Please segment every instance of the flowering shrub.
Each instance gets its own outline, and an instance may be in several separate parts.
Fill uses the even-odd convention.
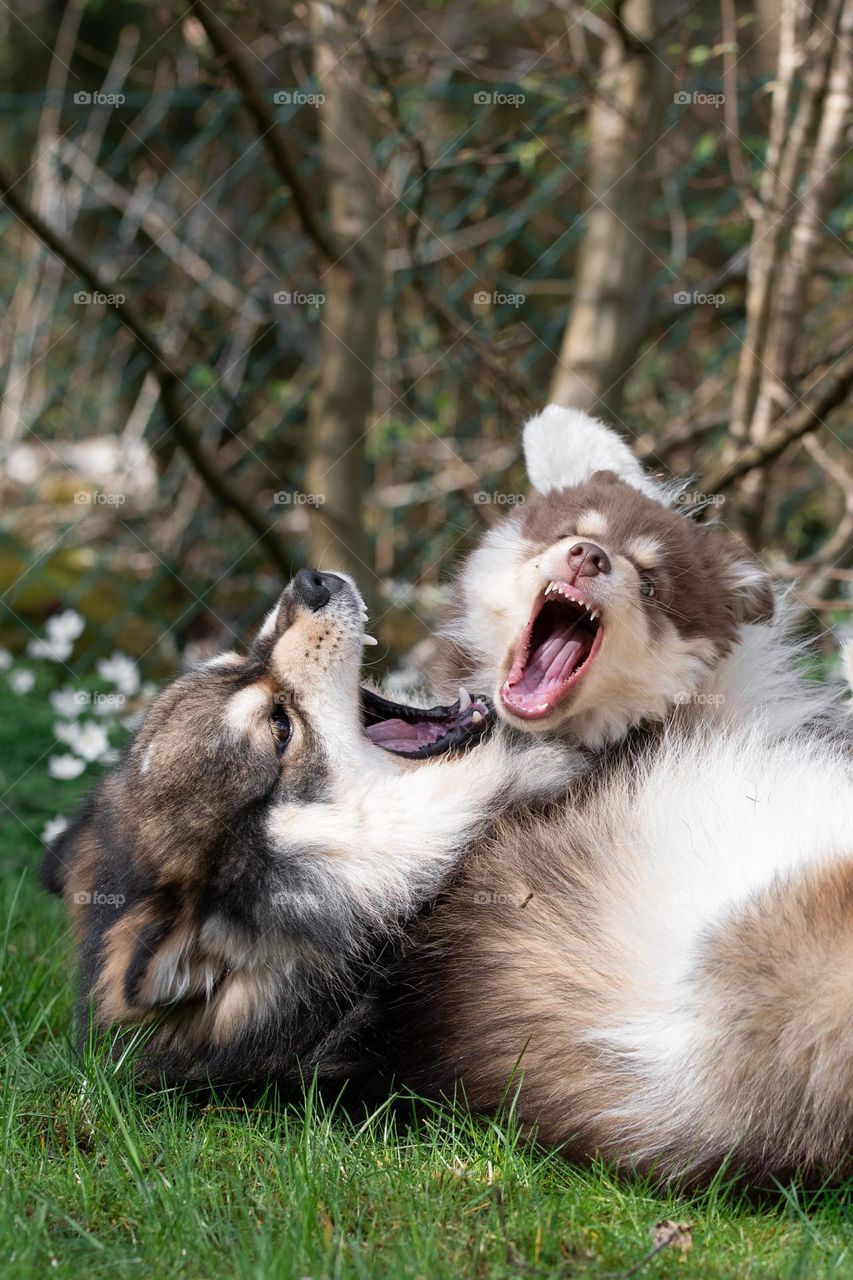
[[[31,637],[25,649],[28,661],[17,662],[8,650],[0,648],[0,676],[5,675],[10,690],[21,699],[46,696],[56,717],[52,727],[54,741],[48,749],[47,770],[49,777],[60,782],[79,778],[87,769],[113,763],[118,757],[117,743],[125,732],[136,728],[154,692],[154,686],[143,685],[138,664],[124,653],[116,652],[97,663],[98,687],[91,687],[94,683],[66,682],[51,689],[62,667],[74,680],[74,673],[67,665],[86,626],[85,619],[74,609],[66,609],[48,619],[42,636]],[[67,824],[65,818],[57,817],[47,823],[42,833],[45,843],[60,834]]]

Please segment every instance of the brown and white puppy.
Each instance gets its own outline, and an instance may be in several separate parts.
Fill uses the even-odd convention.
[[[465,861],[457,880],[440,898],[399,968],[376,1057],[394,1064],[397,1079],[430,1096],[451,1094],[460,1082],[472,1107],[491,1112],[512,1096],[520,1116],[546,1142],[580,1158],[600,1153],[624,1166],[669,1176],[703,1177],[726,1161],[755,1179],[800,1168],[817,1177],[853,1172],[853,760],[839,696],[798,676],[786,632],[765,622],[774,603],[765,572],[727,543],[722,534],[674,512],[614,433],[582,416],[552,409],[526,431],[527,468],[543,493],[489,534],[462,571],[454,635],[457,668],[493,691],[504,719],[542,740],[546,732],[598,747],[597,762],[544,816],[506,819]]]
[[[671,501],[675,492],[645,475],[635,457],[615,433],[585,415],[551,406],[525,429],[525,458],[535,490],[529,501],[493,527],[465,563],[455,583],[440,683],[452,687],[466,679],[491,693],[502,719],[527,733],[565,733],[594,748],[619,741],[635,725],[663,721],[679,706],[730,722],[759,712],[783,730],[813,716],[822,698],[798,676],[784,615],[776,626],[755,626],[774,617],[774,597],[768,573],[721,526],[698,523]]]
[[[302,570],[284,593],[247,654],[225,653],[168,686],[149,712],[122,764],[109,775],[44,859],[45,886],[64,895],[72,911],[79,944],[84,1015],[91,1006],[96,1028],[141,1029],[141,1071],[173,1080],[221,1083],[296,1079],[299,1071],[326,1067],[359,1021],[359,1009],[376,958],[427,898],[434,895],[476,833],[504,808],[546,798],[563,788],[573,753],[554,745],[532,751],[512,747],[503,733],[481,742],[491,714],[487,704],[463,698],[461,706],[423,710],[400,706],[358,686],[364,623],[363,604],[353,584],[342,576]]]

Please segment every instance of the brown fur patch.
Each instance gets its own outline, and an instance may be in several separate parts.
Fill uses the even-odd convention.
[[[699,524],[685,515],[656,502],[607,473],[597,473],[588,483],[573,489],[555,491],[531,501],[524,509],[523,535],[543,551],[561,539],[574,536],[588,509],[604,515],[608,527],[601,544],[609,554],[620,553],[630,558],[631,544],[639,540],[659,545],[657,563],[638,566],[649,570],[657,595],[651,607],[664,613],[681,635],[688,638],[710,636],[722,654],[732,646],[740,624],[772,616],[773,598],[769,580],[749,554],[742,552],[719,528]]]

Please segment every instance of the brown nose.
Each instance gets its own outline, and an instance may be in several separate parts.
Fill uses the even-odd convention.
[[[594,577],[600,574],[608,574],[611,570],[611,563],[605,551],[601,547],[591,542],[581,541],[572,545],[569,550],[567,556],[570,573],[570,581],[574,582],[579,577]]]

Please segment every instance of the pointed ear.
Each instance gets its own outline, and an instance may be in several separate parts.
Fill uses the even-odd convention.
[[[552,404],[526,423],[523,435],[525,462],[530,483],[540,494],[585,483],[597,472],[606,471],[655,500],[664,500],[664,488],[644,472],[642,466],[626,442],[612,429],[584,412]]]
[[[727,549],[728,563],[725,568],[723,578],[725,586],[735,604],[735,610],[738,621],[746,624],[768,622],[773,618],[775,610],[775,599],[771,576],[760,563],[749,555],[729,545]]]

